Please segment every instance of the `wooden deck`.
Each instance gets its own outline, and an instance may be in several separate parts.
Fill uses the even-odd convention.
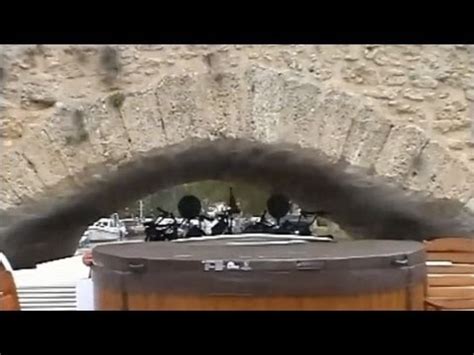
[[[443,238],[431,241],[426,243],[428,276],[426,308],[429,310],[474,310],[474,238],[456,238]]]

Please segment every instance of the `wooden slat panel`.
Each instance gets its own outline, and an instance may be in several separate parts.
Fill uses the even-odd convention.
[[[431,253],[427,253],[427,260],[446,260],[451,261],[457,263],[463,263],[474,264],[474,253],[462,252],[429,252]]]
[[[474,252],[474,238],[443,238],[437,239],[432,241],[426,242],[426,250],[429,252],[448,252],[452,251],[457,252]]]
[[[427,270],[429,274],[474,274],[474,265],[470,264],[454,264],[450,266],[429,266],[428,265]]]
[[[474,298],[474,286],[456,287],[440,287],[434,286],[428,288],[428,297],[437,297],[441,298],[443,297],[455,299],[469,299]]]
[[[456,275],[450,274],[452,275],[428,275],[428,283],[429,287],[436,286],[474,286],[474,275]]]
[[[462,238],[448,237],[426,242],[427,258],[428,283],[427,296],[428,305],[427,309],[454,310],[465,310],[474,308],[474,239],[468,238]],[[429,261],[448,261],[452,263],[451,265],[443,265],[443,263],[431,265]],[[429,302],[433,303],[435,307],[429,306]]]
[[[441,308],[442,309],[474,309],[474,299],[428,299],[428,301],[432,303],[437,307]]]

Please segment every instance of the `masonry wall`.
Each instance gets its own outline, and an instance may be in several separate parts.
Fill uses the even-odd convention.
[[[26,131],[41,126],[42,119],[50,113],[53,106],[65,101],[91,101],[96,97],[118,89],[134,90],[159,80],[166,74],[188,71],[201,72],[211,71],[218,75],[221,69],[238,71],[250,63],[258,63],[281,69],[290,69],[305,76],[336,85],[350,92],[362,93],[373,100],[387,116],[394,120],[415,123],[430,133],[431,137],[449,148],[451,152],[474,168],[474,143],[472,123],[474,115],[474,46],[459,45],[441,46],[437,45],[367,46],[298,45],[288,46],[240,46],[236,45],[162,46],[115,46],[116,51],[96,46],[0,46],[0,143],[4,148],[13,145]]]

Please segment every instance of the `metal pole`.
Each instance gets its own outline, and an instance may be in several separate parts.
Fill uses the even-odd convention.
[[[143,221],[143,201],[141,200],[139,200],[139,215],[140,221]]]

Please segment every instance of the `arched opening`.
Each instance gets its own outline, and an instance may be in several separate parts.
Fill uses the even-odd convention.
[[[193,181],[213,180],[243,182],[285,193],[299,204],[309,209],[322,209],[337,223],[355,235],[364,238],[406,239],[419,240],[450,234],[464,234],[472,232],[472,223],[459,221],[461,216],[465,216],[461,205],[454,201],[429,199],[408,193],[371,174],[369,170],[356,170],[342,160],[335,163],[317,151],[287,144],[266,144],[242,139],[219,139],[190,141],[154,150],[135,158],[120,166],[113,172],[100,175],[101,166],[84,173],[84,185],[65,196],[53,198],[47,196],[20,209],[6,211],[3,219],[9,221],[8,226],[3,228],[0,238],[0,245],[15,267],[31,266],[36,263],[73,254],[82,233],[88,224],[158,190]]]

